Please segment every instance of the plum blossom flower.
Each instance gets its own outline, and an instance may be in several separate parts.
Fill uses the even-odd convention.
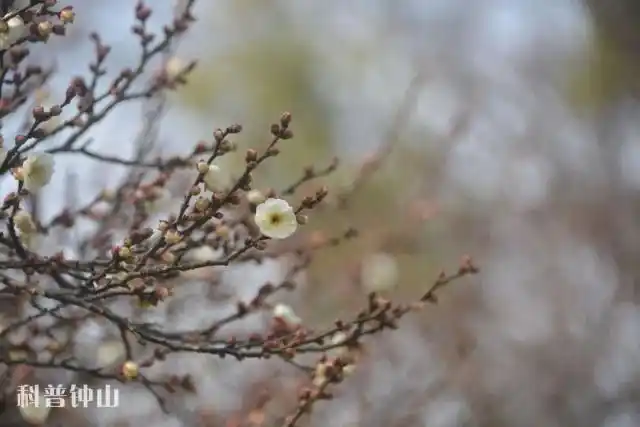
[[[14,222],[17,228],[21,233],[26,234],[32,234],[37,232],[37,228],[30,214],[24,210],[20,210],[14,217]]]
[[[333,335],[331,341],[331,345],[335,346],[344,345],[348,338],[347,334],[343,332],[337,332],[337,333]]]
[[[330,346],[340,346],[331,351],[337,356],[344,356],[349,354],[349,349],[346,343],[350,337],[346,333],[340,331],[333,335],[330,341]]]
[[[54,160],[52,154],[42,153],[34,154],[27,157],[22,166],[22,180],[26,189],[31,192],[36,192],[49,183],[54,171]]]
[[[294,210],[286,201],[281,199],[270,198],[256,207],[255,222],[262,234],[270,238],[279,239],[284,239],[290,236],[296,231],[298,224]]]
[[[258,190],[254,189],[249,191],[246,195],[248,202],[254,205],[257,205],[264,202],[266,198],[262,192]]]
[[[301,324],[301,319],[296,314],[293,309],[289,306],[285,304],[277,304],[273,309],[273,316],[276,318],[281,320],[287,324],[291,326],[295,326]]]
[[[174,56],[169,59],[166,63],[164,67],[164,71],[166,75],[169,80],[174,80],[182,73],[187,69],[189,64],[182,59],[178,57]]]
[[[387,253],[379,252],[370,255],[363,260],[361,272],[362,287],[368,292],[379,292],[389,290],[395,287],[398,281],[399,271],[396,259],[391,255]]]
[[[29,249],[33,250],[39,241],[38,229],[30,214],[22,209],[21,211],[17,212],[13,219],[15,225],[17,229],[20,233],[20,237],[23,245]]]

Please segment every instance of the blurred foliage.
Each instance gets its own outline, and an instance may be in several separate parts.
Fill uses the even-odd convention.
[[[295,139],[287,142],[287,149],[283,151],[277,162],[266,163],[255,177],[261,181],[266,173],[269,182],[278,187],[299,177],[303,165],[331,160],[331,107],[326,100],[318,96],[314,83],[315,71],[319,66],[307,35],[295,29],[284,14],[278,14],[279,7],[272,2],[257,3],[245,0],[234,5],[228,20],[241,28],[252,28],[265,27],[253,35],[241,34],[231,48],[216,53],[212,52],[209,61],[205,59],[192,77],[189,85],[183,92],[184,102],[193,107],[211,112],[217,117],[224,117],[235,110],[248,125],[240,141],[242,148],[257,147],[266,144],[268,136],[265,131],[269,129],[269,124],[277,120],[282,110],[294,111],[294,125]],[[257,13],[260,19],[260,24],[253,22]],[[236,166],[241,166],[242,158],[238,157]],[[242,121],[237,116],[233,120]]]
[[[640,40],[639,11],[637,0],[587,0],[593,24],[594,34],[591,47],[586,63],[580,65],[571,78],[569,96],[576,106],[582,107],[601,108],[627,94],[640,94],[640,58],[638,49]]]
[[[637,75],[633,61],[625,55],[623,51],[604,34],[600,33],[594,38],[585,63],[579,65],[578,69],[573,73],[569,86],[569,96],[574,105],[580,108],[598,108],[611,101],[628,88],[628,85],[633,83]]]

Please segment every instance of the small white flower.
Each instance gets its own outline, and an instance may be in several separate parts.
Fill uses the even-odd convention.
[[[41,394],[38,399],[39,405],[36,406],[33,402],[20,406],[19,411],[23,419],[28,423],[34,425],[41,425],[45,423],[49,415],[51,408],[44,403],[45,397]]]
[[[23,234],[33,234],[37,232],[37,228],[31,216],[28,212],[22,210],[17,212],[14,218],[14,222],[17,229]]]
[[[334,334],[331,340],[331,345],[333,346],[342,345],[348,338],[348,336],[343,332],[336,332],[338,333]]]
[[[0,32],[0,49],[6,49],[10,47],[14,43],[26,34],[26,28],[24,22],[19,16],[15,16],[5,21],[7,26],[6,31],[4,32]]]
[[[285,200],[271,198],[257,206],[255,216],[255,223],[259,228],[261,233],[265,236],[276,239],[283,239],[292,235],[296,230],[298,225],[295,213],[293,209]]]
[[[40,244],[40,237],[37,232],[38,231],[36,225],[31,216],[28,212],[21,210],[14,217],[14,223],[17,229],[20,233],[20,237],[23,244],[26,248],[33,251]]]
[[[22,166],[22,172],[24,187],[31,192],[36,192],[41,188],[47,185],[50,181],[54,171],[54,160],[52,154],[42,153],[34,154],[27,157]]]
[[[173,56],[166,63],[164,69],[166,75],[169,80],[173,80],[177,77],[187,68],[188,63],[187,65],[181,58]]]
[[[203,176],[203,180],[208,191],[217,192],[221,191],[225,189],[228,183],[228,177],[224,173],[221,168],[215,165],[209,165],[208,170]]]
[[[246,195],[248,202],[252,204],[257,205],[264,202],[266,199],[264,195],[261,191],[257,190],[253,190],[249,191]]]
[[[345,343],[350,336],[343,332],[338,332],[332,336],[330,343],[331,346],[341,346],[333,349],[333,353],[337,356],[343,356],[348,354],[349,350],[345,344]]]
[[[296,314],[291,307],[285,304],[277,304],[273,309],[273,316],[283,321],[289,325],[294,326],[301,324],[301,320]]]
[[[399,271],[396,259],[392,255],[385,253],[375,253],[365,258],[362,263],[361,278],[364,289],[368,292],[378,292],[391,289],[396,286],[398,279]]]

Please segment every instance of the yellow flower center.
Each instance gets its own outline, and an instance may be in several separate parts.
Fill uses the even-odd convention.
[[[272,226],[277,226],[282,223],[283,219],[283,218],[282,214],[278,212],[274,212],[274,213],[269,214],[268,219],[269,225]]]

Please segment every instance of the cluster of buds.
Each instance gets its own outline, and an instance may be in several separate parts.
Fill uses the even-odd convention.
[[[350,361],[348,357],[339,357],[331,358],[324,355],[316,365],[313,375],[313,386],[319,389],[325,389],[327,385],[333,383],[333,384],[342,382],[345,378],[353,373],[355,369],[355,364]]]
[[[174,293],[167,287],[158,285],[154,286],[152,280],[147,279],[145,280],[135,280],[131,282],[130,288],[135,296],[137,297],[137,305],[141,308],[149,308],[156,307],[159,303],[164,301]]]
[[[289,127],[292,119],[292,116],[290,112],[284,112],[281,116],[279,123],[273,123],[271,126],[271,132],[273,136],[279,139],[286,140],[293,138],[293,133]]]

